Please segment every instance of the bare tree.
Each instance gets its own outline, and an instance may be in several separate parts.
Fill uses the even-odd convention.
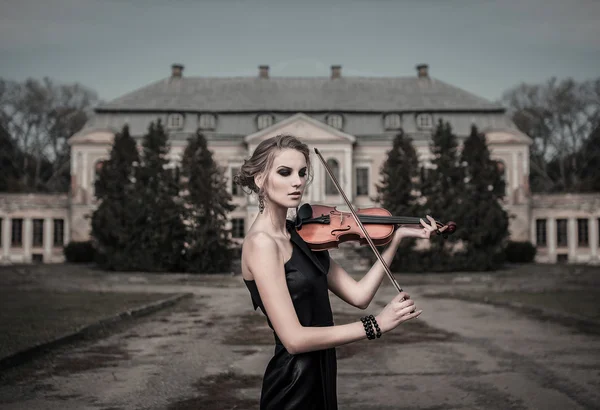
[[[531,149],[532,189],[539,191],[570,190],[568,188],[578,186],[576,179],[577,171],[586,164],[579,164],[577,154],[590,134],[600,123],[600,78],[579,83],[570,78],[559,81],[555,78],[551,78],[544,84],[521,84],[505,92],[502,99],[517,127],[531,137],[534,142]],[[558,172],[553,172],[553,168],[557,168]]]
[[[46,190],[66,190],[68,186],[69,152],[67,141],[69,137],[81,129],[92,114],[92,108],[99,101],[96,92],[78,84],[55,84],[49,77],[42,80],[28,79],[21,83],[0,79],[0,123],[22,154],[19,166],[23,180],[22,188],[29,191]]]

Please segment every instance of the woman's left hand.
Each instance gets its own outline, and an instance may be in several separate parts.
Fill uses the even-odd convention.
[[[397,229],[395,233],[395,237],[399,240],[402,238],[412,237],[416,238],[429,239],[432,232],[436,231],[438,228],[435,221],[431,216],[427,215],[430,225],[428,225],[421,217],[420,222],[423,227],[411,227],[402,225]],[[444,230],[447,227],[443,227],[440,232]]]

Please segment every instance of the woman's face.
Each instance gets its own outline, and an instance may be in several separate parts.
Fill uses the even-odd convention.
[[[301,200],[306,186],[307,174],[307,165],[303,153],[294,149],[284,149],[275,155],[272,168],[269,173],[266,189],[266,195],[269,201],[273,204],[288,208],[294,208],[298,206]]]

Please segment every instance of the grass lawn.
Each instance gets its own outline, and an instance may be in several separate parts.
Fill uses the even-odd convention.
[[[0,358],[78,330],[99,320],[107,318],[125,310],[141,306],[171,296],[163,293],[154,294],[140,293],[104,292],[77,291],[61,292],[49,290],[19,290],[7,288],[0,288],[0,299],[2,303],[0,314]]]

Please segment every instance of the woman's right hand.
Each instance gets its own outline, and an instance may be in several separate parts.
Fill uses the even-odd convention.
[[[393,329],[405,321],[418,317],[422,313],[422,309],[417,311],[413,300],[411,300],[409,295],[404,292],[401,292],[392,299],[376,317],[376,319],[382,333],[385,333]],[[404,297],[405,301],[401,301]]]

